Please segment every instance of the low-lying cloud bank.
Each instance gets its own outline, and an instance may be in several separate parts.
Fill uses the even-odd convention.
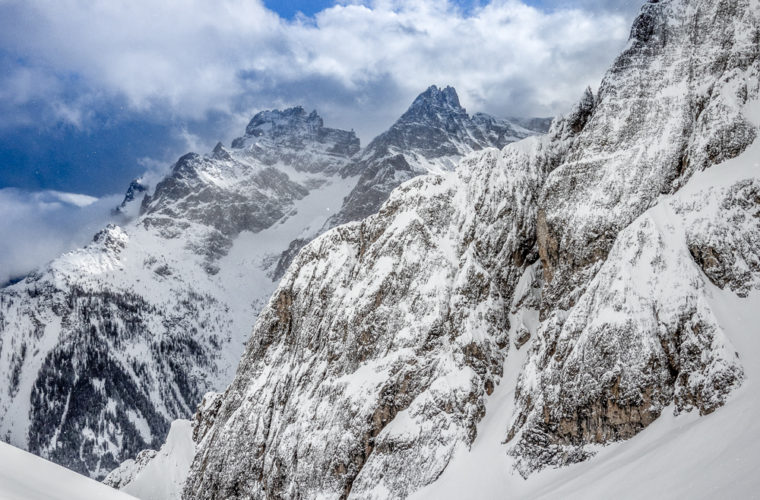
[[[124,149],[146,147],[144,133],[152,123],[157,131],[153,143],[168,144],[164,129],[181,130],[181,139],[166,156],[171,159],[191,148],[203,154],[219,139],[228,141],[241,133],[254,111],[298,104],[317,109],[331,127],[354,128],[365,143],[396,120],[417,94],[432,84],[455,86],[469,112],[483,111],[502,116],[550,116],[567,110],[588,84],[594,86],[627,38],[632,14],[643,0],[508,0],[480,1],[400,0],[341,1],[313,16],[284,20],[257,0],[182,1],[122,0],[95,2],[88,0],[0,0],[0,161],[0,186],[38,186],[101,193],[125,188],[142,167],[125,156]],[[95,199],[49,191],[37,192],[0,188],[0,283],[24,274],[69,249],[85,244],[108,219],[120,196]],[[80,150],[71,145],[99,130],[111,130],[104,140]],[[160,172],[172,161],[163,159],[144,166]],[[76,175],[84,182],[64,184],[48,182]],[[47,149],[50,154],[24,156],[24,149]],[[18,150],[30,136],[38,139]],[[79,130],[80,136],[60,131]],[[73,147],[75,155],[62,154]],[[136,159],[149,153],[135,152]]]
[[[431,84],[455,85],[469,111],[484,111],[503,116],[550,116],[567,109],[587,85],[594,85],[627,38],[631,8],[605,9],[600,6],[621,1],[542,1],[539,8],[518,0],[499,0],[463,9],[462,2],[431,0],[379,0],[363,2],[342,2],[313,16],[284,20],[256,0],[157,2],[150,0],[119,0],[93,3],[87,0],[1,0],[0,9],[0,64],[5,70],[0,78],[0,101],[6,127],[35,120],[42,102],[49,120],[84,128],[104,103],[119,100],[133,112],[185,120],[202,120],[212,114],[234,117],[229,127],[243,124],[255,110],[299,104],[317,108],[333,126],[355,128],[365,142],[388,126],[419,92]]]
[[[99,198],[79,194],[50,191],[31,192],[10,188],[0,189],[0,249],[0,286],[25,275],[65,252],[87,244],[96,232],[112,219],[111,209],[119,203],[121,197],[117,195]]]

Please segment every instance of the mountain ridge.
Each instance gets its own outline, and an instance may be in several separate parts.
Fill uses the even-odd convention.
[[[525,124],[538,127],[532,130],[480,112],[470,117],[460,103],[455,88],[448,86],[442,89],[433,84],[418,96],[404,113],[390,128],[373,139],[355,159],[340,170],[343,177],[358,176],[357,184],[344,201],[340,211],[332,215],[317,234],[348,222],[359,220],[376,212],[394,189],[402,183],[416,176],[432,172],[452,170],[460,158],[488,147],[500,148],[509,143],[545,131],[546,121],[541,119],[526,120]],[[312,238],[300,238],[293,241],[281,255],[272,275],[278,279],[282,276],[297,253]]]
[[[0,391],[0,435],[5,440],[85,474],[101,478],[122,461],[147,448],[158,448],[175,417],[189,417],[205,392],[222,389],[231,380],[254,320],[277,284],[272,275],[278,256],[294,239],[314,237],[355,185],[357,177],[342,175],[342,169],[361,153],[359,141],[354,133],[326,127],[319,114],[297,107],[256,113],[243,134],[227,148],[219,142],[209,154],[188,153],[177,160],[168,173],[153,186],[146,178],[131,182],[117,211],[122,226],[111,225],[97,234],[90,245],[64,255],[19,282],[0,291],[0,380],[6,380],[7,391]]]

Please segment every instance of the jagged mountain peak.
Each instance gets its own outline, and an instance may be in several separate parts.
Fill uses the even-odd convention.
[[[108,224],[105,228],[97,232],[93,238],[93,242],[104,246],[113,247],[123,246],[126,239],[126,234],[121,227],[114,224]]]
[[[212,158],[219,160],[225,160],[230,161],[232,158],[228,150],[223,146],[222,142],[218,142],[212,151]]]
[[[148,189],[148,187],[142,178],[136,178],[131,181],[129,186],[121,203],[111,211],[115,215],[120,214],[127,217],[135,216],[134,211],[129,209],[133,205],[139,207],[141,201]],[[137,203],[132,203],[136,201],[137,199]]]
[[[589,110],[593,109],[595,102],[595,97],[593,91],[590,86],[587,86],[580,101],[579,107],[584,110]]]
[[[481,113],[471,116],[467,112],[461,105],[456,90],[450,86],[442,88],[432,84],[415,99],[405,113],[387,130],[371,141],[364,151],[362,161],[383,161],[401,151],[415,152],[405,160],[415,165],[401,167],[422,172],[439,169],[442,163],[444,169],[452,169],[455,163],[451,158],[459,158],[470,152],[488,147],[501,147],[510,142],[531,135],[531,131],[516,127],[510,122]],[[350,173],[355,173],[362,170],[349,166]]]
[[[458,95],[454,87],[448,86],[444,88],[440,88],[435,85],[431,85],[427,90],[418,95],[399,121],[403,122],[413,118],[417,118],[421,116],[434,118],[440,113],[466,114],[466,110],[461,106]]]
[[[270,164],[276,162],[276,158],[292,154],[296,152],[303,153],[308,150],[331,156],[349,158],[360,150],[360,142],[354,131],[349,131],[325,127],[322,117],[315,111],[308,113],[301,105],[283,110],[270,110],[258,112],[251,120],[246,128],[245,135],[232,141],[232,149],[245,150],[265,163]],[[276,152],[273,156],[265,151]],[[294,151],[283,151],[285,147]],[[305,170],[315,170],[311,166]],[[323,167],[314,167],[319,171]]]
[[[302,106],[296,106],[282,110],[275,109],[258,112],[251,120],[246,128],[246,136],[253,137],[259,137],[265,135],[276,137],[289,134],[297,130],[305,130],[314,133],[324,125],[323,120],[315,110],[308,114]]]

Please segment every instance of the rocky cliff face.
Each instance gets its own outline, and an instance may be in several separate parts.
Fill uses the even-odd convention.
[[[519,434],[514,452],[521,460],[523,473],[550,463],[564,463],[584,457],[583,444],[628,438],[646,426],[670,403],[679,411],[695,409],[705,414],[716,409],[742,377],[738,362],[703,298],[703,273],[720,284],[723,264],[711,258],[710,244],[682,246],[682,232],[692,241],[713,241],[721,215],[710,210],[700,214],[709,224],[697,224],[701,208],[695,201],[668,208],[666,199],[688,183],[693,174],[742,154],[757,137],[758,124],[752,107],[760,92],[760,10],[756,2],[671,1],[646,3],[632,29],[630,42],[604,79],[586,121],[560,165],[549,173],[539,201],[538,242],[546,283],[543,293],[542,324],[517,392],[521,404],[509,435]],[[735,250],[723,249],[734,289],[750,281]],[[756,240],[756,227],[746,228],[746,239]],[[641,214],[656,204],[661,211],[647,217]],[[730,207],[739,201],[726,199],[720,202]],[[695,273],[694,261],[704,270]],[[678,222],[688,212],[687,223]]]
[[[456,172],[421,178],[398,187],[377,215],[331,230],[301,251],[258,322],[236,378],[215,413],[213,427],[205,433],[187,495],[203,497],[270,496],[285,497],[405,495],[436,478],[459,441],[469,443],[475,437],[475,425],[484,412],[483,401],[501,375],[508,338],[506,310],[522,272],[522,265],[537,258],[533,241],[536,202],[542,178],[537,155],[510,148],[465,160]]]
[[[652,0],[643,6],[626,49],[610,69],[596,95],[589,90],[570,114],[555,121],[547,136],[468,156],[453,173],[445,171],[400,185],[376,215],[324,233],[300,252],[259,318],[234,381],[212,410],[202,411],[197,452],[185,490],[186,498],[371,498],[402,497],[435,480],[448,463],[455,447],[473,442],[486,399],[500,379],[510,343],[530,349],[517,384],[515,411],[507,435],[517,470],[526,475],[544,467],[582,460],[594,452],[588,445],[626,439],[641,431],[666,409],[712,413],[744,379],[740,359],[709,306],[710,287],[716,285],[744,295],[758,284],[759,243],[757,146],[752,146],[759,128],[760,6],[756,1]],[[529,329],[515,318],[538,307],[541,324]]]
[[[740,154],[756,138],[757,130],[744,116],[744,105],[752,96],[758,62],[757,13],[750,0],[712,2],[676,1],[646,2],[634,24],[628,45],[605,76],[595,100],[583,99],[589,115],[586,122],[577,124],[583,129],[557,171],[548,178],[542,194],[540,246],[547,278],[557,276],[546,292],[547,300],[566,309],[575,297],[571,289],[584,282],[596,271],[614,242],[618,232],[654,203],[659,196],[676,191],[693,173]]]
[[[246,128],[245,136],[233,140],[231,148],[247,151],[269,166],[280,162],[292,165],[298,171],[315,173],[323,172],[332,174],[344,167],[346,158],[351,158],[360,151],[360,142],[353,132],[324,127],[322,118],[314,110],[308,115],[302,107],[297,107],[282,111],[264,111],[254,116]]]

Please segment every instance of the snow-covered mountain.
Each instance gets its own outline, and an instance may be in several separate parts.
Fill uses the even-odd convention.
[[[418,175],[453,170],[461,159],[468,154],[490,147],[500,148],[512,142],[547,131],[550,123],[550,119],[498,119],[483,113],[477,113],[471,116],[461,105],[455,88],[431,86],[417,97],[405,113],[387,130],[371,141],[365,149],[351,162],[341,169],[342,177],[359,177],[355,186],[344,201],[341,209],[327,220],[320,233],[347,222],[356,221],[375,213],[388,198],[392,190],[404,182]],[[312,238],[299,238],[291,243],[287,251],[282,254],[275,271],[277,278],[282,276],[297,253]]]
[[[174,418],[189,417],[205,392],[224,387],[231,379],[258,310],[275,286],[265,267],[270,254],[276,257],[292,239],[318,229],[354,185],[336,173],[360,150],[354,133],[325,128],[318,115],[296,108],[257,114],[230,150],[218,145],[210,155],[185,154],[151,193],[137,181],[131,184],[119,212],[141,214],[125,227],[111,226],[98,233],[90,246],[62,256],[41,271],[0,292],[0,378],[6,382],[0,397],[0,435],[7,441],[80,472],[100,477],[142,449],[160,446]]]
[[[0,289],[0,439],[83,473],[101,478],[124,460],[147,448],[158,449],[175,418],[189,418],[206,391],[221,390],[230,383],[257,314],[276,287],[276,267],[281,255],[293,241],[308,241],[319,233],[362,179],[364,156],[355,133],[325,127],[321,118],[298,107],[280,111],[263,111],[252,118],[244,134],[228,148],[219,143],[209,155],[188,154],[179,158],[169,174],[153,187],[143,180],[132,181],[117,212],[128,222],[100,231],[88,247],[66,254],[19,283]],[[505,122],[479,115],[471,120],[458,103],[454,90],[432,88],[415,101],[417,121],[436,120],[449,128],[434,133],[449,166],[469,150],[511,140]],[[416,141],[395,141],[393,151],[399,158],[439,158]],[[516,135],[532,133],[520,127]]]
[[[454,171],[444,170],[399,185],[376,214],[329,230],[301,249],[258,319],[232,385],[201,407],[194,427],[197,449],[184,492],[185,498],[403,498],[446,479],[449,465],[458,481],[468,481],[465,464],[484,455],[468,455],[481,431],[489,436],[508,466],[529,479],[549,466],[562,466],[592,458],[601,445],[632,438],[660,419],[726,412],[725,440],[733,445],[725,459],[747,458],[740,446],[744,416],[759,393],[745,394],[753,387],[755,345],[739,330],[754,327],[735,319],[760,306],[760,154],[756,140],[760,126],[760,1],[649,0],[636,18],[628,45],[609,70],[596,94],[588,89],[572,112],[555,120],[547,135],[469,155]],[[506,390],[508,402],[500,407],[501,435],[484,426],[495,390]],[[755,444],[760,438],[756,425],[744,439]],[[445,486],[430,498],[449,497]],[[707,463],[691,456],[691,465]]]

